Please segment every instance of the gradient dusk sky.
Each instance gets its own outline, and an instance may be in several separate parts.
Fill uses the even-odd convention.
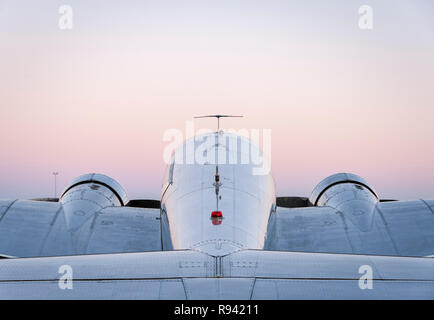
[[[237,129],[268,128],[272,130],[272,169],[278,195],[308,196],[320,179],[337,172],[351,172],[363,176],[383,198],[405,199],[434,198],[434,0],[325,1],[230,0],[87,1],[83,0],[41,1],[0,0],[0,198],[27,198],[53,196],[53,171],[59,171],[58,188],[62,190],[73,178],[88,172],[105,173],[120,182],[132,198],[159,198],[164,169],[163,154],[163,132],[171,127],[184,131],[185,121],[196,115],[220,113],[243,114],[246,118],[224,120],[223,127]],[[373,30],[361,30],[358,26],[360,5],[373,7]],[[73,8],[73,29],[59,30],[59,7],[66,4]],[[215,120],[195,120],[196,127],[215,128]]]

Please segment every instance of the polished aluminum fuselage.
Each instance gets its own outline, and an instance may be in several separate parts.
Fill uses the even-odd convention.
[[[65,190],[59,202],[12,200],[0,200],[0,256],[37,257],[4,259],[0,260],[0,299],[230,299],[434,299],[434,259],[422,256],[433,256],[434,199],[411,201],[379,202],[377,195],[365,180],[353,174],[340,173],[324,179],[313,191],[309,201],[314,206],[299,208],[276,208],[273,180],[262,156],[255,144],[234,134],[212,133],[191,139],[174,151],[164,179],[160,209],[136,208],[124,204],[128,202],[127,194],[115,180],[100,174],[84,175],[74,180]],[[64,290],[58,284],[65,279],[61,271],[65,266],[73,270],[73,290]],[[371,289],[361,286],[360,280],[372,278]]]
[[[161,203],[162,211],[162,235],[163,249],[167,250],[176,249],[194,249],[215,256],[221,256],[243,249],[262,249],[267,235],[267,227],[270,214],[275,208],[275,192],[274,181],[269,172],[264,174],[258,172],[258,159],[263,159],[262,153],[254,143],[247,139],[233,134],[220,132],[205,135],[190,139],[176,150],[172,157],[172,162],[168,167],[163,186]],[[212,211],[221,211],[224,218],[219,221],[214,221],[211,217]],[[216,183],[216,169],[218,165],[219,178]]]

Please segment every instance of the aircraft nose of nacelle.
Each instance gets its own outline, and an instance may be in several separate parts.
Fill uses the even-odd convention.
[[[78,229],[93,215],[97,212],[106,207],[113,206],[122,206],[128,203],[129,199],[126,193],[119,183],[107,176],[102,174],[85,174],[75,179],[66,187],[59,200],[62,205],[65,217],[66,226],[68,231],[74,231]]]
[[[348,173],[339,173],[330,176],[320,182],[314,189],[309,199],[312,205],[317,206],[329,206],[341,213],[356,226],[362,231],[368,231],[371,229],[376,206],[379,200],[376,193],[364,179],[357,175]]]

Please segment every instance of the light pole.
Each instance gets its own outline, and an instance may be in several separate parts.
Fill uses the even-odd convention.
[[[58,172],[54,172],[52,173],[54,177],[54,198],[56,198],[57,194],[57,175],[60,173]]]

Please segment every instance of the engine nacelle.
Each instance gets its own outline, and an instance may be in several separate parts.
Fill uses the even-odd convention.
[[[62,205],[65,216],[66,223],[68,231],[75,231],[90,217],[104,208],[112,206],[122,206],[127,204],[129,200],[125,191],[118,182],[108,176],[101,174],[85,174],[73,180],[67,187],[60,197],[59,201]]]
[[[328,206],[334,208],[348,219],[362,231],[367,231],[371,229],[376,205],[379,199],[376,193],[364,179],[354,174],[346,173],[339,173],[330,176],[320,182],[314,189],[309,199],[311,204],[315,206]]]

